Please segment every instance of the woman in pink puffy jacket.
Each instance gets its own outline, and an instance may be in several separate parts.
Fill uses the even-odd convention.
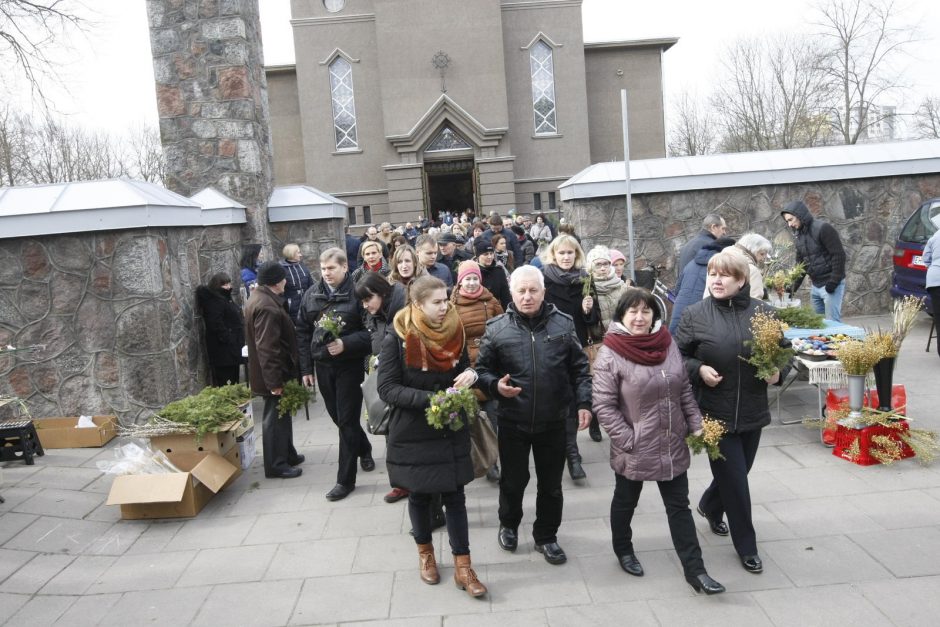
[[[685,441],[686,436],[701,429],[701,415],[688,380],[683,360],[668,331],[661,323],[659,310],[651,293],[643,288],[631,288],[625,290],[617,305],[609,328],[594,365],[593,386],[593,410],[610,437],[611,463],[616,480],[610,515],[613,547],[622,569],[631,575],[641,576],[645,573],[636,555],[632,541],[631,521],[645,481],[656,481],[665,506],[671,535],[687,581],[696,591],[711,594],[721,593],[726,589],[707,574],[689,506],[687,470],[690,464],[690,453]]]

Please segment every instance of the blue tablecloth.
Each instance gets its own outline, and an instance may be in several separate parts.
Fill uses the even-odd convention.
[[[865,336],[866,332],[863,328],[845,324],[826,319],[824,322],[824,327],[815,329],[792,327],[783,333],[787,339],[804,338],[811,336],[822,335],[829,335],[842,334],[860,339]]]

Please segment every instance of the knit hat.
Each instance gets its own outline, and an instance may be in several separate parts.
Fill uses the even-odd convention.
[[[591,270],[595,261],[600,260],[611,260],[611,251],[605,246],[600,245],[594,247],[588,252],[586,260],[587,262],[587,269]]]
[[[457,284],[458,286],[466,275],[475,274],[482,282],[482,276],[479,264],[473,260],[462,261],[458,266],[457,279]]]
[[[261,265],[257,273],[257,283],[260,285],[274,285],[278,283],[282,280],[286,279],[286,272],[279,262],[275,261],[267,261]]]
[[[450,232],[446,232],[438,238],[438,244],[454,243],[454,244],[458,243],[458,238],[454,234]]]
[[[495,249],[491,242],[483,239],[482,237],[479,237],[474,240],[474,251],[477,256],[489,252],[494,252]]]
[[[624,254],[618,250],[614,249],[609,249],[609,257],[612,263],[614,263],[618,261],[622,261],[626,262],[626,258]]]

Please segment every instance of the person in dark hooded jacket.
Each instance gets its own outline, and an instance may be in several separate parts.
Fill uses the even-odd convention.
[[[747,284],[748,268],[743,258],[728,249],[713,256],[708,263],[707,287],[711,296],[686,308],[680,321],[676,341],[702,413],[723,423],[726,431],[718,446],[724,459],[710,460],[713,480],[700,499],[697,512],[707,520],[713,533],[717,535],[730,535],[743,567],[750,573],[762,573],[762,562],[758,554],[756,534],[752,520],[748,473],[752,466],[760,443],[761,431],[771,421],[766,388],[780,380],[779,371],[767,379],[758,379],[756,367],[745,361],[751,356],[750,342],[753,338],[750,321],[756,312],[769,311],[761,301],[751,298]],[[728,515],[728,525],[723,522],[724,514]]]
[[[732,238],[722,237],[703,246],[696,254],[693,260],[681,269],[675,291],[676,297],[669,324],[669,332],[674,335],[678,327],[681,315],[685,308],[694,303],[701,301],[705,290],[708,261],[716,254],[725,248],[735,243]]]
[[[815,312],[837,322],[841,322],[841,306],[845,291],[846,255],[839,234],[832,225],[814,217],[803,201],[792,201],[780,212],[795,236],[796,262],[806,264],[806,273],[813,284],[810,292],[811,302]],[[792,292],[796,291],[802,282],[802,278],[793,285]]]
[[[509,285],[504,267],[496,261],[495,250],[491,242],[484,241],[478,238],[474,244],[475,258],[480,267],[483,286],[499,301],[504,310],[512,300],[510,293]]]
[[[232,279],[227,273],[219,273],[212,276],[206,286],[199,286],[196,290],[196,300],[203,318],[208,362],[210,370],[212,385],[217,387],[239,382],[239,366],[242,361],[242,349],[245,344],[243,317],[240,308],[232,301]]]

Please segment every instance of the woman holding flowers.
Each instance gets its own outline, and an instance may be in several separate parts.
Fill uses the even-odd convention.
[[[656,481],[665,507],[673,544],[682,564],[686,580],[697,591],[715,595],[725,589],[706,573],[689,505],[687,470],[690,464],[690,454],[685,437],[701,430],[702,420],[681,356],[668,331],[662,324],[660,311],[652,294],[645,289],[629,287],[617,303],[611,323],[594,365],[593,386],[593,410],[611,440],[611,466],[615,473],[615,485],[611,508],[611,527],[614,551],[623,571],[641,577],[645,572],[636,556],[632,540],[631,521],[645,481]]]
[[[391,485],[409,491],[409,512],[419,556],[420,578],[427,584],[437,584],[440,579],[434,555],[431,532],[431,504],[434,493],[440,493],[445,510],[447,531],[455,564],[455,584],[475,597],[486,593],[486,588],[478,579],[471,566],[464,486],[474,480],[469,429],[465,424],[430,424],[427,416],[440,410],[430,402],[435,393],[444,390],[457,391],[475,384],[478,375],[469,367],[464,329],[456,309],[448,299],[446,285],[436,277],[426,276],[413,280],[409,290],[409,304],[395,315],[392,332],[386,334],[379,360],[378,389],[380,397],[393,407],[389,429],[386,460]],[[469,416],[458,416],[458,422],[466,423]]]
[[[726,433],[718,444],[722,458],[709,461],[714,478],[700,500],[697,512],[706,518],[713,534],[730,535],[743,567],[750,573],[762,573],[762,562],[758,554],[756,536],[752,519],[748,477],[758,449],[762,428],[771,422],[766,387],[779,382],[780,372],[775,371],[764,379],[757,378],[758,368],[745,360],[752,357],[752,319],[756,313],[765,311],[764,305],[749,295],[747,264],[738,254],[725,250],[711,257],[707,265],[706,286],[711,296],[686,308],[680,319],[676,340],[702,412],[723,423]],[[725,514],[729,517],[727,526],[723,520]]]

